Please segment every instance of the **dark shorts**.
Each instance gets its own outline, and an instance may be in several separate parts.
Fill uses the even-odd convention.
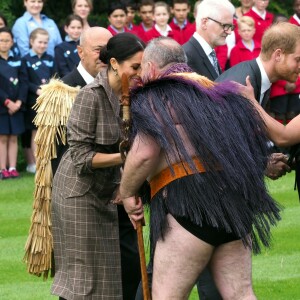
[[[299,94],[287,94],[289,95],[278,96],[271,99],[270,104],[270,111],[279,114],[285,114],[291,112],[299,113],[300,111],[300,103]]]
[[[204,222],[203,221],[202,226],[196,225],[186,218],[182,217],[174,217],[179,224],[188,231],[195,236],[205,242],[215,247],[216,247],[222,244],[237,240],[240,240],[241,238],[232,233],[227,233],[224,229],[213,227]]]
[[[21,111],[19,111],[12,115],[6,114],[0,114],[0,135],[19,135],[23,133],[25,129],[24,118],[24,113]]]

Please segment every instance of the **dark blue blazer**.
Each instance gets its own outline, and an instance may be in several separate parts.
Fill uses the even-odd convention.
[[[188,60],[188,64],[195,72],[208,78],[211,80],[215,80],[218,76],[208,57],[207,56],[202,47],[197,40],[193,37],[191,37],[189,41],[182,46],[184,50]],[[218,67],[220,75],[222,71],[219,65]]]
[[[40,58],[35,54],[31,51],[22,58],[26,65],[27,75],[28,73],[29,86],[27,104],[30,107],[36,103],[37,96],[36,92],[42,85],[47,83],[56,73],[56,69],[53,57],[45,52]]]
[[[86,84],[85,80],[83,78],[77,69],[77,67],[75,67],[71,72],[62,78],[62,81],[66,84],[73,87],[80,86],[81,88],[85,86]]]
[[[20,100],[22,101],[22,111],[24,108],[23,104],[27,102],[28,83],[28,79],[25,65],[21,58],[14,55],[12,51],[10,51],[9,56],[7,60],[3,59],[0,55],[0,113],[5,113],[3,114],[9,113],[7,109],[4,105],[5,100],[9,99],[13,101]]]
[[[77,66],[80,61],[77,48],[78,42],[74,41],[65,41],[55,47],[55,59],[59,76],[62,78],[63,77],[69,73]]]

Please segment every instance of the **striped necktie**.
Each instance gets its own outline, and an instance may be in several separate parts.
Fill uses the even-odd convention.
[[[216,55],[215,50],[212,50],[211,54],[210,52],[210,55],[213,61],[213,66],[217,74],[220,75],[219,69],[218,66],[218,61]]]

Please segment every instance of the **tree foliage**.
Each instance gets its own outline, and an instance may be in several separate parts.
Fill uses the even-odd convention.
[[[54,20],[58,25],[62,25],[64,21],[66,16],[71,13],[71,0],[63,0],[59,1],[53,0],[48,0],[45,4],[43,13]],[[24,12],[23,0],[1,0],[0,8],[0,12],[4,14],[7,18],[10,26],[12,26],[16,18],[22,15]],[[91,19],[100,26],[107,26],[107,16],[106,11],[109,3],[116,0],[94,0],[94,9],[91,15]],[[290,17],[293,13],[292,7],[293,0],[277,0],[275,1],[270,1],[269,5],[268,10],[276,14],[280,13]],[[232,2],[235,6],[239,6],[240,4],[239,0],[232,0]],[[190,2],[193,8],[193,6],[196,0],[191,0]],[[171,3],[171,0],[165,2]],[[136,1],[137,3],[140,1]]]

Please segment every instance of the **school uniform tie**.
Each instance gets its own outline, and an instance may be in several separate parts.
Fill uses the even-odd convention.
[[[221,75],[220,74],[218,66],[218,61],[216,55],[215,50],[212,50],[212,52],[210,54],[211,57],[213,62],[213,66],[217,74],[217,75]]]

